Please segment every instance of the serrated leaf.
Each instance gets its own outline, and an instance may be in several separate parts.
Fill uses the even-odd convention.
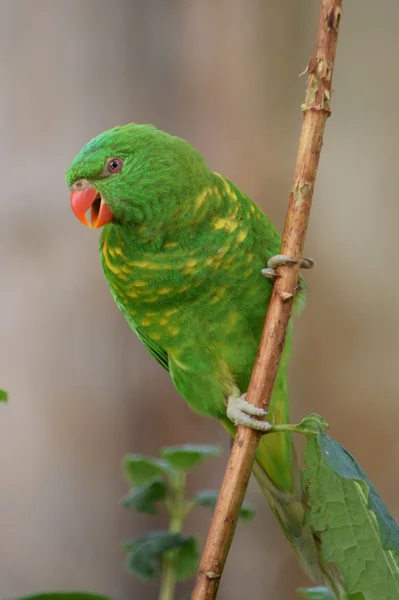
[[[188,471],[195,468],[199,464],[210,457],[214,457],[220,455],[220,447],[209,445],[194,445],[186,444],[184,445],[165,447],[161,449],[161,456],[169,462],[173,467],[182,471]]]
[[[310,600],[337,600],[336,596],[332,591],[327,588],[323,586],[320,586],[306,589],[304,588],[297,589],[301,596]]]
[[[8,393],[5,391],[1,389],[0,390],[0,402],[5,403],[9,402],[8,401]]]
[[[213,509],[215,508],[218,496],[218,491],[214,490],[201,490],[194,496],[193,501],[196,505],[205,507]],[[250,520],[255,516],[256,512],[254,507],[248,502],[244,502],[240,510],[240,518],[243,520]]]
[[[166,554],[173,550],[174,552],[173,558],[176,562],[176,578],[180,581],[191,576],[196,570],[199,560],[199,556],[196,539],[192,537],[188,537],[164,531],[152,531],[137,538],[125,546],[128,551],[128,568],[141,578],[148,581],[154,579],[158,573],[161,567],[161,561]]]
[[[135,509],[136,511],[152,515],[158,514],[156,503],[165,499],[167,492],[167,487],[165,481],[160,477],[154,477],[142,485],[131,490],[122,498],[121,502],[125,508],[131,509]]]
[[[140,486],[157,476],[170,473],[171,469],[167,462],[160,459],[134,454],[129,454],[123,458],[123,469],[125,476],[130,483],[135,486]]]
[[[385,506],[377,491],[353,456],[339,444],[324,434],[307,436],[307,443],[304,454],[307,467],[303,475],[303,487],[307,494],[309,507],[306,517],[308,522],[320,538],[322,557],[326,563],[335,563],[342,575],[344,587],[349,599],[380,600],[394,600],[399,598],[399,528]]]
[[[70,592],[66,591],[64,592],[45,592],[18,598],[18,600],[111,600],[109,597],[88,592]]]

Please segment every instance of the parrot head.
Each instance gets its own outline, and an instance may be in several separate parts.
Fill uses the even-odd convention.
[[[182,206],[196,193],[201,182],[209,178],[210,173],[202,157],[184,140],[169,135],[149,125],[129,124],[106,131],[99,135],[86,144],[73,161],[66,174],[66,180],[71,192],[70,200],[72,209],[78,219],[88,227],[99,228],[112,221],[117,224],[146,225],[160,229],[177,220],[180,214],[187,214],[187,207]],[[89,211],[89,221],[86,215]]]

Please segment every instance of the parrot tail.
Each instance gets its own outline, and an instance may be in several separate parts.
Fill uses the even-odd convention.
[[[326,565],[322,558],[320,540],[305,520],[306,502],[303,495],[301,482],[302,472],[298,464],[295,447],[290,433],[273,433],[262,436],[257,450],[256,459],[252,472],[260,487],[272,511],[294,549],[300,564],[304,571],[311,580],[321,585],[325,585],[337,591],[335,584],[339,579],[339,575],[335,570],[333,565]],[[287,382],[287,372],[288,362],[291,351],[291,323],[287,331],[285,344],[270,403],[267,419],[272,424],[290,423],[290,409]]]
[[[252,472],[260,487],[271,509],[296,553],[302,568],[309,578],[320,585],[325,585],[336,591],[336,583],[339,579],[339,574],[335,572],[333,565],[325,563],[322,559],[320,542],[318,537],[306,523],[305,515],[306,509],[306,502],[303,496],[301,481],[302,473],[299,467],[291,433],[268,433],[261,437],[257,451],[255,463]],[[291,348],[291,323],[287,331],[286,339],[268,411],[267,420],[272,424],[285,424],[290,423],[290,410],[287,383],[287,369]],[[221,422],[234,438],[235,429],[231,422],[227,420]]]
[[[320,540],[305,520],[305,512],[306,506],[302,496],[301,485],[301,470],[296,466],[296,473],[292,478],[293,490],[287,493],[278,489],[261,465],[257,459],[252,472],[260,487],[272,511],[297,555],[298,560],[303,570],[310,580],[320,585],[325,585],[332,589],[336,589],[335,585],[340,575],[335,570],[333,565],[326,564],[322,558]]]

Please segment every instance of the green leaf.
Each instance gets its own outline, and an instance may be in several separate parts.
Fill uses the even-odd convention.
[[[140,486],[146,483],[155,477],[166,473],[170,473],[171,469],[167,462],[159,459],[135,454],[131,454],[124,457],[123,462],[123,468],[125,476],[130,483],[135,486]]]
[[[215,508],[218,496],[218,491],[214,490],[201,490],[194,496],[193,501],[196,505],[205,507],[213,509]],[[254,507],[250,503],[244,502],[240,510],[240,518],[243,520],[249,520],[254,517],[256,512]]]
[[[310,600],[337,600],[336,596],[332,591],[327,588],[322,586],[317,586],[319,587],[305,589],[303,588],[297,589],[301,596]]]
[[[125,546],[128,551],[128,555],[127,560],[129,569],[144,580],[153,580],[156,576],[161,566],[161,561],[165,554],[173,550],[173,560],[176,561],[176,579],[181,580],[186,579],[195,573],[199,560],[199,554],[197,544],[197,540],[193,537],[188,537],[164,531],[152,531],[137,538]]]
[[[17,600],[111,600],[109,597],[88,592],[72,592],[64,591],[66,592],[59,591],[61,592],[48,592],[40,593],[22,597]]]
[[[220,447],[209,445],[194,445],[186,444],[184,445],[165,447],[161,449],[161,456],[168,461],[168,463],[176,469],[183,471],[189,471],[208,458],[218,456],[220,453]]]
[[[173,558],[175,564],[176,574],[176,579],[179,581],[183,581],[189,578],[195,574],[199,565],[200,555],[198,547],[198,540],[194,537],[186,537],[185,540],[177,550]]]
[[[153,515],[157,514],[157,510],[156,503],[165,499],[167,492],[167,487],[165,481],[160,477],[154,477],[142,485],[129,491],[122,499],[121,502],[124,507],[130,509],[135,509],[136,511]]]
[[[8,401],[8,393],[5,391],[1,389],[0,390],[0,402],[7,403]]]
[[[316,436],[308,435],[304,455],[307,467],[303,475],[303,488],[307,495],[309,508],[306,515],[307,521],[320,538],[322,558],[327,563],[334,563],[342,575],[343,585],[350,600],[394,600],[399,598],[399,528],[385,506],[377,491],[353,456],[338,443],[322,433]]]

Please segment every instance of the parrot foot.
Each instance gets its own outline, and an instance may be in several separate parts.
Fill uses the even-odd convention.
[[[269,431],[272,426],[266,421],[260,421],[254,417],[265,417],[268,413],[263,409],[255,406],[246,401],[246,394],[239,397],[229,395],[227,407],[227,417],[236,425],[243,425],[249,428],[264,432]]]
[[[275,279],[278,277],[276,270],[277,267],[289,264],[295,264],[298,262],[296,260],[284,255],[275,255],[270,258],[267,263],[267,268],[263,269],[262,273],[266,278]],[[314,259],[302,257],[300,268],[305,269],[311,269],[315,264]]]

